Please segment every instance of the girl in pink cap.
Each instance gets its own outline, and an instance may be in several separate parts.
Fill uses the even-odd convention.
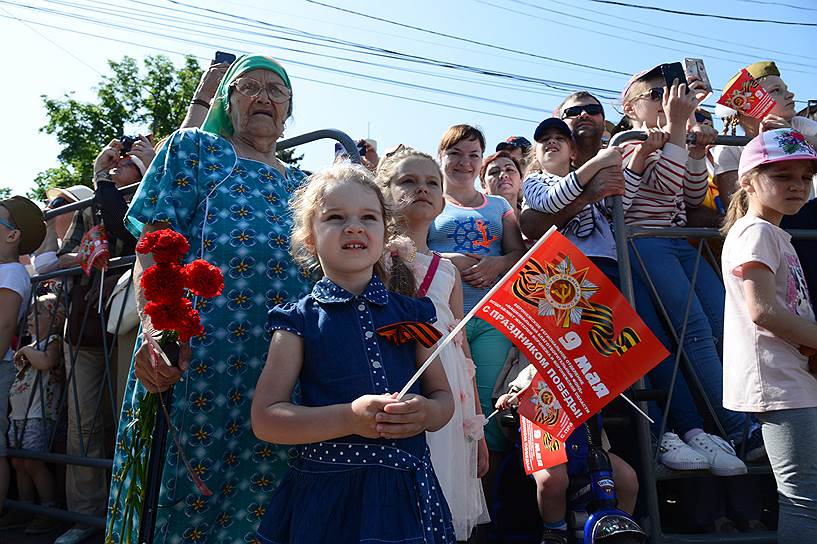
[[[811,541],[817,529],[817,429],[817,327],[802,267],[790,240],[791,236],[779,227],[783,216],[796,214],[806,202],[812,177],[817,170],[817,152],[801,133],[790,129],[763,131],[748,144],[741,155],[738,173],[739,187],[731,201],[723,230],[727,235],[722,255],[722,266],[726,292],[724,335],[724,406],[732,410],[753,413],[762,424],[763,438],[776,480],[779,496],[778,543],[785,544]]]

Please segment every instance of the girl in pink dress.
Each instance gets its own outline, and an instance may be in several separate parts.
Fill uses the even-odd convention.
[[[429,155],[402,145],[385,156],[378,167],[377,181],[403,220],[407,236],[390,243],[386,257],[394,288],[405,294],[429,297],[434,304],[438,319],[435,325],[446,335],[463,316],[463,297],[459,272],[451,262],[430,251],[427,245],[428,227],[443,209],[442,176],[438,165]],[[480,479],[488,470],[488,452],[483,431],[484,417],[478,400],[474,378],[475,370],[465,335],[461,334],[459,338],[449,344],[440,355],[455,401],[455,412],[449,423],[439,431],[426,433],[427,442],[431,450],[432,462],[452,513],[457,540],[466,542],[477,524],[488,523],[489,517]]]

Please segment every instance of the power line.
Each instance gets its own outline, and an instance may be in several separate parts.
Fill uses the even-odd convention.
[[[525,118],[448,104],[390,93],[346,85],[338,83],[311,78],[299,75],[297,79],[356,91],[371,94],[390,97],[408,101],[463,111],[534,124],[538,122]],[[57,30],[130,45],[150,48],[159,51],[182,55],[190,54],[147,45],[143,43],[128,41],[83,31],[65,28],[36,21],[25,21],[32,24]],[[197,42],[151,32],[135,30],[139,32],[150,34],[167,39],[214,48],[217,45],[204,42]],[[311,68],[322,69],[326,68],[281,58],[287,64],[298,65],[303,64]],[[17,19],[12,16],[0,15],[0,18]],[[364,77],[358,74],[352,74],[356,77]],[[206,60],[204,57],[196,57]]]
[[[140,11],[134,9],[127,13],[116,10],[110,11],[111,4],[106,4],[104,10],[105,20],[94,19],[85,15],[69,14],[44,8],[27,6],[37,11],[59,15],[100,25],[129,30],[174,40],[204,45],[201,41],[180,39],[178,35],[169,36],[164,34],[133,27],[132,23],[139,20]],[[409,83],[370,76],[302,62],[291,59],[282,59],[292,64],[320,70],[333,72],[352,77],[356,77],[425,91],[458,96],[464,98],[480,100],[504,106],[519,107],[536,111],[543,111],[538,109],[481,97],[476,97],[442,89],[431,88]],[[223,34],[214,34],[203,32],[200,26],[207,26],[248,33],[246,28],[238,29],[197,22],[191,23],[198,25],[195,30],[198,36],[202,34],[221,39],[225,38]],[[590,87],[584,87],[591,89],[600,99],[611,100],[618,95],[617,91],[598,89]],[[558,82],[560,86],[546,84],[554,89],[564,92],[571,92],[580,87],[574,84]],[[174,25],[161,25],[154,20],[164,16],[155,16],[147,21],[151,24],[165,28],[171,27],[175,30],[191,31],[190,29]],[[110,21],[111,16],[126,18],[130,24],[126,27],[115,24]],[[282,46],[277,49],[300,53],[315,54],[316,53]],[[268,44],[251,40],[231,38],[248,44],[268,46]],[[330,57],[360,63],[366,62],[359,60],[320,54],[323,57]],[[83,4],[84,13],[95,10]],[[186,22],[174,16],[174,22]],[[400,69],[394,67],[383,65],[378,66],[392,69]],[[553,96],[562,96],[542,91],[541,94],[549,94]],[[53,4],[67,4],[54,0]],[[64,28],[51,26],[58,29]],[[705,104],[704,107],[712,108]],[[366,63],[376,65],[378,63]]]
[[[9,18],[16,20],[25,26],[30,30],[41,37],[76,60],[99,75],[103,75],[97,69],[74,54],[59,44],[53,41],[43,34],[38,31],[27,22],[11,14],[9,11],[2,7],[0,9],[7,14]]]
[[[558,22],[559,25],[588,32],[598,35],[605,36],[631,43],[638,43],[652,47],[657,47],[688,54],[688,48],[683,49],[636,39],[630,36],[605,32],[565,22]],[[597,21],[577,15],[568,14],[519,0],[510,0],[515,3],[545,11],[549,13],[555,13],[576,19],[604,25],[609,28],[615,28],[624,30],[630,33],[635,32],[679,43],[684,43],[688,46],[688,43],[651,33],[636,31],[631,28],[606,22]],[[478,3],[506,11],[549,22],[555,22],[551,19],[542,17],[514,9],[505,5],[496,4],[485,0],[474,0]],[[793,72],[812,74],[817,65],[811,65],[795,62],[789,62],[796,65],[810,67],[811,71],[788,69]],[[706,57],[737,63],[745,63],[742,60],[717,56],[710,53]],[[740,54],[736,52],[711,46],[701,45],[703,48]]]
[[[305,0],[306,2],[354,15],[401,27],[408,28],[421,32],[444,37],[455,40],[522,55],[530,56],[573,66],[577,66],[619,75],[629,76],[629,73],[556,58],[505,47],[499,45],[482,42],[431,30],[363,13],[335,6],[314,0]]]
[[[764,1],[756,0],[737,0],[737,1],[754,4],[765,5],[773,5],[785,7],[793,9],[803,10],[810,11],[817,11],[817,9],[801,6],[779,2]]]
[[[637,20],[583,7],[582,11],[598,14],[604,17],[620,20],[630,24],[634,23],[645,26],[681,34],[687,38],[691,36],[722,43],[725,41],[708,35],[691,32],[687,29],[680,29]],[[730,45],[762,51],[763,54],[774,53],[813,61],[813,55],[801,55],[784,51],[776,50],[765,47],[759,47],[755,45],[729,41]],[[656,34],[638,31],[628,27],[625,30],[642,33],[646,35],[679,43],[690,45],[689,42]],[[582,17],[574,13],[555,12],[576,19],[585,20],[607,26],[613,26],[605,21],[599,21]],[[550,12],[555,11],[544,7],[519,0],[511,0],[539,10]],[[713,47],[701,44],[701,47],[711,48],[725,52],[742,55],[746,55],[745,51],[738,51]],[[575,9],[576,5],[558,0],[549,0],[550,3],[564,6]],[[814,65],[797,64],[802,66],[817,67]]]
[[[429,64],[439,67],[459,69],[484,75],[497,76],[522,82],[539,84],[551,89],[562,91],[572,90],[576,87],[570,83],[548,80],[498,72],[491,72],[484,69],[461,65],[455,65],[421,57],[409,56],[396,52],[383,50],[385,55],[364,51],[362,53],[394,59]],[[282,46],[277,46],[279,49],[294,52],[377,66],[394,70],[411,71],[406,69],[354,59]],[[82,19],[95,24],[110,25],[109,20],[111,16],[110,4],[106,3],[103,10],[97,10],[105,16],[105,20],[89,19],[87,16],[55,11],[37,7],[31,9],[53,13],[76,19]],[[201,26],[242,33],[242,35],[251,34],[261,35],[274,39],[284,39],[279,37],[255,33],[248,31],[245,22],[240,29],[216,25],[206,22],[195,22],[197,35],[202,35]],[[114,16],[126,17],[131,23],[134,19],[138,20],[139,10],[130,9],[126,15],[113,11]],[[618,91],[591,87],[587,88],[594,90],[604,97],[616,95]],[[231,38],[247,44],[268,46],[270,44],[241,38]],[[156,19],[167,18],[161,15],[150,14],[150,19],[142,21],[153,25],[157,25]],[[291,38],[286,38],[287,43],[295,41],[302,43],[307,43],[321,47],[330,47],[325,45],[302,40],[295,40]],[[61,5],[70,5],[76,8],[77,4],[56,0],[49,1]],[[191,30],[175,25],[163,25],[174,29]],[[450,78],[450,77],[426,72],[425,74],[435,77]],[[95,9],[83,5],[83,14]],[[170,19],[176,23],[185,21],[176,16]],[[369,46],[364,46],[377,52],[382,50]],[[214,37],[223,38],[223,34],[215,35],[209,34]],[[351,42],[343,42],[356,46],[365,47]],[[306,33],[321,39],[326,38],[317,35]],[[332,45],[333,50],[339,49],[336,45]],[[552,94],[545,91],[539,91],[543,94]],[[516,87],[505,87],[512,90]],[[304,34],[301,30],[297,34]],[[330,42],[337,43],[337,39]],[[533,90],[522,89],[529,92]],[[207,16],[212,19],[212,15]]]
[[[542,85],[548,88],[559,90],[564,90],[564,86],[570,86],[574,84],[497,71],[423,57],[390,50],[327,37],[281,27],[275,30],[290,34],[304,35],[320,40],[327,41],[333,45],[322,44],[300,39],[288,38],[248,31],[246,23],[240,28],[226,27],[197,21],[195,31],[200,35],[202,26],[246,34],[252,34],[278,40],[284,40],[288,43],[295,42],[308,44],[320,47],[328,47],[335,51],[340,49],[375,56],[451,69],[460,70],[483,75],[513,80],[518,82]],[[0,3],[5,3],[76,19],[80,19],[97,24],[109,24],[108,19],[112,15],[109,2],[104,4],[104,10],[96,10],[105,15],[106,20],[92,19],[82,15],[58,11],[0,0]],[[378,65],[375,63],[369,63],[355,59],[351,59],[281,46],[275,46],[282,50],[345,60],[360,63]],[[171,18],[159,15],[152,14],[150,19],[142,21],[156,26],[156,18],[180,22],[178,15]],[[268,43],[249,40],[242,38],[230,38],[236,41],[257,45],[269,46]],[[50,3],[79,7],[79,5],[57,0],[45,0]],[[603,93],[618,94],[615,90],[589,87]],[[127,18],[131,19],[140,11],[129,8]],[[336,44],[348,44],[354,49],[344,49]],[[179,29],[183,29],[177,25],[167,24],[163,26]],[[94,10],[83,5],[82,8],[85,12]],[[267,26],[274,27],[279,26],[263,23]],[[115,12],[115,16],[126,17]],[[245,19],[238,16],[231,16],[240,19]],[[394,67],[387,67],[391,69],[398,69]],[[436,74],[429,74],[438,77]],[[216,12],[208,9],[207,11]]]
[[[258,35],[278,40],[292,41],[323,47],[330,47],[334,50],[338,50],[337,44],[348,45],[355,49],[345,49],[363,54],[457,70],[461,70],[477,74],[508,79],[518,82],[542,85],[548,88],[561,91],[572,91],[579,87],[593,91],[605,98],[617,96],[619,91],[587,85],[577,85],[573,83],[557,81],[498,71],[418,56],[315,34],[240,16],[226,13],[208,8],[203,8],[174,0],[167,0],[175,5],[181,5],[208,12],[208,20],[204,22],[196,22],[198,33],[200,25],[218,29]],[[283,38],[272,35],[249,32],[247,26],[258,28],[255,23],[271,28],[277,31],[329,42],[334,45],[328,46],[324,44],[290,38]],[[243,26],[239,29],[214,25],[208,21],[215,17],[211,14],[222,14],[241,21]],[[361,63],[366,62],[331,55],[278,46],[282,50],[341,59]],[[91,21],[100,24],[108,24],[110,9],[110,3],[99,3],[105,6],[101,13],[105,14],[106,20],[102,21],[95,19]],[[268,46],[269,44],[240,38],[232,39],[246,43]],[[70,2],[55,0],[47,0],[48,2],[62,5],[79,6]],[[139,12],[129,7],[128,14],[134,14]],[[170,19],[175,22],[180,21],[177,14]],[[63,15],[76,18],[76,14],[66,14],[59,12]],[[156,24],[151,18],[145,22]],[[190,12],[181,11],[190,15],[199,16]],[[158,6],[147,4],[162,9],[170,9]],[[152,17],[167,18],[163,16],[154,15]],[[168,25],[174,28],[181,28],[175,25]],[[434,73],[433,77],[442,77]],[[393,66],[388,69],[398,69]],[[359,52],[357,48],[364,49]],[[87,11],[87,7],[81,6]]]
[[[786,21],[782,21],[763,19],[755,19],[721,15],[713,14],[706,14],[674,10],[652,6],[644,6],[611,0],[588,0],[597,3],[620,6],[653,11],[691,16],[697,17],[712,18],[735,21],[778,24],[785,25],[815,27],[817,23]]]
[[[311,33],[299,30],[295,30],[258,19],[249,18],[217,10],[184,3],[178,0],[165,0],[175,5],[179,5],[213,14],[224,15],[243,22],[256,23],[286,33],[295,33],[300,36],[305,36],[335,44],[342,44],[358,49],[362,49],[358,53],[395,59],[410,62],[431,65],[449,69],[462,70],[483,75],[542,85],[549,88],[556,88],[560,85],[565,85],[575,89],[575,84],[555,81],[536,77],[516,74],[440,60],[401,52]],[[579,86],[602,93],[617,95],[619,91],[587,85]],[[329,47],[322,44],[312,44],[321,47]],[[275,39],[282,39],[277,37],[270,36]],[[47,0],[56,2],[58,0]],[[333,44],[332,48],[337,49]]]
[[[135,20],[138,20],[138,15],[147,14],[154,17],[145,22],[165,28],[171,28],[184,31],[193,31],[192,29],[168,24],[160,25],[153,19],[160,18],[168,19],[168,17],[149,12],[140,12],[131,8],[129,12],[115,10],[111,13],[109,2],[101,12],[106,16],[106,20],[100,20],[74,14],[68,14],[43,8],[28,6],[24,6],[34,10],[85,21],[95,24],[111,26],[115,28],[122,28],[128,30],[134,30],[139,32],[187,43],[192,43],[211,46],[200,41],[186,40],[175,34],[171,36],[142,29],[135,29],[131,26],[124,27],[120,25],[112,24],[109,20],[112,15],[125,18],[131,23]],[[318,65],[301,62],[293,59],[282,59],[289,63],[323,71],[328,71],[351,77],[367,79],[381,83],[412,88],[423,91],[458,96],[462,98],[479,100],[503,106],[517,107],[539,112],[543,110],[497,100],[460,93],[443,89],[428,87],[391,79],[381,78]],[[412,70],[405,68],[400,68],[379,63],[376,63],[332,55],[322,54],[304,50],[284,47],[278,47],[278,49],[290,51],[305,54],[319,55],[325,58],[330,58],[389,69],[407,71],[431,76],[464,81],[468,81],[480,84],[490,84],[482,81],[466,80],[459,78],[426,72],[419,70]],[[540,80],[537,78],[523,78],[522,81],[535,82],[563,92],[569,92],[581,87],[572,83],[560,82],[554,82],[547,80]],[[188,23],[196,25],[195,31],[199,35],[203,34],[201,28],[202,26],[246,34],[261,34],[247,31],[246,25],[239,29],[196,21]],[[617,96],[618,92],[613,90],[597,88],[593,90],[602,98],[607,99]],[[508,116],[499,114],[495,114],[472,109],[446,105],[446,107],[468,111],[482,113],[489,115],[520,120],[521,118]],[[75,7],[81,7],[85,12],[90,11],[97,11],[85,5],[78,5],[63,1],[53,0],[53,3],[61,5],[69,5]],[[287,33],[314,36],[320,38],[326,38],[321,36],[283,27],[277,27],[286,29]],[[248,44],[267,46],[270,44],[244,39],[230,38],[237,41],[241,41]],[[388,52],[398,57],[388,56],[388,58],[397,58],[397,60],[407,60],[397,52]],[[224,39],[225,35],[221,34],[203,33],[214,38]],[[561,96],[540,89],[539,93],[544,95]],[[171,18],[174,22],[188,22],[175,16]],[[340,40],[341,42],[351,44],[355,46],[361,46],[357,43]],[[443,66],[448,68],[457,67],[444,62]],[[379,94],[387,96],[393,96],[386,93],[379,93],[376,91],[372,91],[373,94]],[[56,27],[52,25],[44,25],[61,30],[68,30],[61,27]],[[520,89],[526,92],[536,92],[532,89]],[[504,87],[512,90],[521,90],[516,87]],[[392,95],[398,98],[409,99],[398,95]],[[279,26],[275,25],[267,24],[262,21],[265,26]],[[368,89],[358,89],[364,92],[368,92]],[[213,19],[212,15],[208,15],[208,20]],[[264,35],[276,39],[284,39],[276,37]],[[94,34],[88,34],[95,37],[101,37]],[[42,24],[38,22],[30,21],[35,24]],[[434,63],[435,66],[442,66],[438,63]],[[172,2],[175,4],[182,4],[179,2]],[[408,60],[415,61],[415,57]],[[312,42],[301,41],[304,43],[310,43]],[[160,6],[152,6],[167,9]],[[12,3],[10,2],[0,2],[1,3]],[[240,18],[237,15],[232,17]],[[515,77],[515,76],[508,74],[508,76]],[[611,96],[604,96],[609,93]],[[704,105],[706,108],[711,106]],[[320,44],[313,44],[318,45],[324,46]],[[324,84],[331,84],[327,82]]]

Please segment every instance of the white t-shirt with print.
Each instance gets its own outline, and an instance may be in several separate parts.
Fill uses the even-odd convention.
[[[804,320],[815,321],[803,270],[796,253],[790,242],[791,236],[779,227],[753,215],[747,215],[737,221],[730,230],[723,247],[722,264],[726,295],[724,323],[724,383],[723,406],[734,411],[755,412],[811,407],[817,407],[817,378],[808,372],[808,359],[799,353],[798,347],[778,337],[753,322],[749,315],[742,284],[742,266],[751,262],[758,262],[768,267],[774,274],[776,302]]]
[[[0,289],[8,289],[18,294],[21,298],[21,302],[17,318],[18,323],[25,314],[27,305],[29,300],[31,279],[24,265],[16,262],[0,264]],[[2,361],[11,361],[14,356],[10,348],[3,356]]]

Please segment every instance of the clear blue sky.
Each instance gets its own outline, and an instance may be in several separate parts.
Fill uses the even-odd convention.
[[[45,121],[40,95],[55,97],[72,91],[78,99],[91,99],[101,73],[107,73],[107,60],[129,55],[138,59],[162,51],[179,64],[182,52],[198,56],[204,66],[215,50],[264,52],[282,60],[289,71],[295,91],[295,115],[287,130],[287,136],[327,127],[342,129],[354,138],[371,136],[381,150],[400,141],[434,153],[440,134],[455,123],[475,123],[485,131],[490,151],[499,140],[516,133],[530,138],[535,126],[568,92],[590,86],[620,91],[628,76],[542,59],[547,57],[629,74],[662,62],[680,61],[686,56],[704,58],[713,84],[719,89],[742,65],[769,58],[777,61],[787,83],[801,101],[817,97],[817,27],[733,21],[656,12],[583,0],[457,0],[382,2],[320,0],[352,11],[345,13],[301,0],[275,1],[147,0],[139,2],[80,0],[0,0],[0,29],[6,78],[0,90],[6,128],[0,134],[0,146],[5,160],[0,186],[10,186],[14,193],[25,193],[37,172],[57,164],[58,144],[54,138],[38,131]],[[817,0],[732,0],[718,1],[649,2],[670,9],[748,18],[817,23]],[[562,89],[346,51],[347,45],[321,47],[293,40],[315,40],[291,34],[283,39],[273,38],[289,31],[300,31],[431,59],[563,83]],[[302,147],[306,169],[319,169],[332,161],[332,142],[321,142]],[[401,25],[410,25],[495,46],[489,47],[414,30]],[[604,100],[608,119],[618,121],[612,100]],[[199,8],[210,8],[227,14],[210,13],[209,23],[229,28],[207,28],[207,14]],[[380,78],[437,90],[424,90],[368,78]],[[417,102],[366,92],[362,89],[425,101]],[[401,26],[377,21],[358,14],[393,20]],[[229,15],[260,21],[252,24]]]

